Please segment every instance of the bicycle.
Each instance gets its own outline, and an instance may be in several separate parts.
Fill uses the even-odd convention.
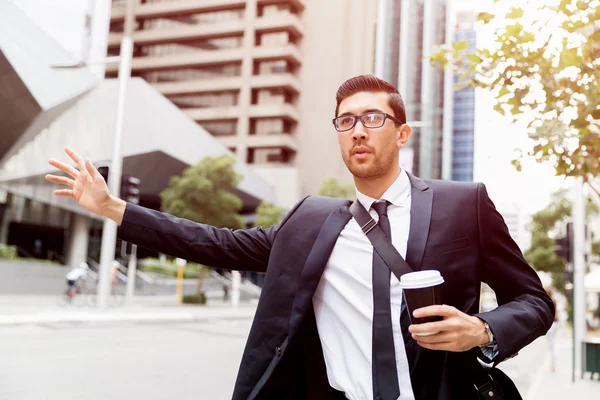
[[[59,306],[72,306],[81,307],[87,305],[89,305],[90,299],[94,297],[89,292],[85,283],[82,285],[76,282],[76,288],[74,294],[70,295],[71,288],[68,288],[58,297],[57,302]]]
[[[74,295],[69,297],[69,289],[65,290],[65,292],[58,297],[58,306],[75,306],[79,307],[86,306],[95,307],[97,303],[97,292],[96,288],[89,288],[85,285],[82,289],[78,285]],[[106,304],[110,307],[117,307],[122,306],[125,302],[125,295],[123,289],[120,285],[112,285],[108,299]]]

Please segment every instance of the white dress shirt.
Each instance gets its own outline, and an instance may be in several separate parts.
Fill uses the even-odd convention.
[[[365,400],[373,398],[372,379],[372,332],[373,310],[372,275],[373,247],[353,217],[340,233],[313,298],[313,303],[318,331],[322,346],[329,383],[333,388],[344,392],[350,400]],[[380,198],[389,201],[388,212],[392,235],[392,243],[402,256],[406,258],[406,253],[410,224],[411,185],[407,174],[403,169],[398,178]],[[402,294],[398,279],[391,273],[391,313],[400,396],[400,400],[415,400],[411,384],[407,357],[400,325]],[[370,207],[376,200],[357,191],[357,198],[374,219],[378,221],[378,213]]]

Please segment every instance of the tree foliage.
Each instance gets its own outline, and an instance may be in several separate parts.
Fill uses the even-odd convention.
[[[343,184],[339,183],[337,179],[333,177],[330,177],[323,183],[319,191],[319,195],[338,198],[345,198],[350,199],[355,196],[355,190],[353,185],[349,184]]]
[[[539,2],[536,9],[527,11],[515,5],[506,12],[487,12],[478,14],[478,20],[485,24],[499,24],[492,46],[477,49],[473,54],[467,55],[464,51],[465,44],[454,43],[452,48],[440,47],[429,59],[434,65],[445,66],[450,60],[457,71],[464,71],[461,85],[490,90],[494,94],[496,102],[494,109],[500,113],[509,116],[513,121],[524,120],[528,122],[528,134],[534,145],[526,152],[540,162],[551,162],[557,175],[582,177],[586,183],[600,174],[600,23],[600,0],[560,0],[559,5],[551,6]],[[496,7],[505,6],[509,0],[498,0]],[[520,158],[512,162],[520,169]]]
[[[524,252],[524,256],[533,268],[539,271],[543,271],[551,273],[553,277],[554,286],[560,290],[564,290],[564,275],[567,263],[564,259],[556,255],[554,249],[556,244],[555,239],[564,236],[566,225],[571,216],[573,204],[567,197],[567,190],[559,190],[553,194],[550,204],[545,208],[532,215],[531,228],[532,235],[530,248]],[[586,211],[588,217],[598,214],[598,207],[593,203],[588,203]],[[600,255],[600,242],[594,242],[592,248],[592,255]]]
[[[229,154],[216,157],[205,157],[197,165],[186,168],[181,175],[171,178],[169,187],[161,192],[162,208],[166,212],[182,218],[219,227],[224,227],[237,229],[245,227],[244,219],[239,213],[243,205],[242,200],[232,192],[238,185],[242,177],[234,169],[235,160]]]
[[[283,219],[284,209],[265,201],[263,201],[257,208],[256,212],[257,216],[254,226],[260,226],[264,228],[268,228],[277,224]]]

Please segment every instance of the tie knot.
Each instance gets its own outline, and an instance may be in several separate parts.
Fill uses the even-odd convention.
[[[387,216],[387,210],[389,203],[388,201],[384,200],[376,202],[372,205],[372,207],[379,215],[380,216],[384,215]]]

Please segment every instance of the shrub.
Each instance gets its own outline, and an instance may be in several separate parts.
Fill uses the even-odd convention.
[[[143,272],[150,273],[155,273],[172,277],[177,277],[178,268],[174,261],[168,261],[164,263],[155,258],[148,258],[140,262],[140,268]],[[184,268],[184,278],[197,278],[201,272],[205,267],[199,264],[188,262]]]
[[[200,293],[184,295],[182,301],[185,304],[206,304],[207,300],[204,292],[200,292]]]
[[[0,244],[0,259],[4,259],[13,260],[18,258],[17,252],[17,248],[14,246],[7,245],[3,244]]]

